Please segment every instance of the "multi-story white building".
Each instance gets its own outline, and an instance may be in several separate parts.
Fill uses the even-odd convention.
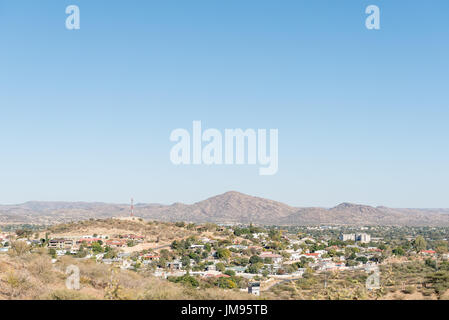
[[[341,234],[340,236],[340,240],[345,241],[355,241],[356,239],[356,235],[354,234]]]
[[[367,243],[371,242],[371,236],[369,234],[363,233],[359,233],[361,234],[357,234],[356,239],[362,243]]]
[[[367,243],[371,242],[371,237],[369,234],[365,233],[360,233],[356,234],[341,234],[340,236],[340,240],[345,241],[359,241],[362,243]]]
[[[48,246],[49,248],[67,250],[71,250],[74,245],[74,241],[70,239],[53,239],[49,241]]]

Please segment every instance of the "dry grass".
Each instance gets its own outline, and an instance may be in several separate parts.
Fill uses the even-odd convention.
[[[254,297],[242,292],[217,288],[203,289],[192,289],[179,284],[153,277],[147,272],[137,272],[119,269],[87,259],[77,259],[71,256],[65,256],[59,257],[57,262],[53,264],[46,248],[34,248],[30,253],[30,248],[23,242],[15,242],[9,254],[0,255],[0,299],[46,299],[69,300],[104,299],[126,300],[131,299],[143,299],[160,300],[171,299],[175,300],[228,299],[232,300],[253,299]],[[173,223],[155,222],[121,219],[104,219],[83,221],[52,226],[49,230],[39,235],[43,238],[48,231],[50,237],[71,237],[98,234],[115,237],[121,234],[127,234],[131,233],[145,237],[149,247],[162,246],[176,240],[207,235],[211,236],[211,232],[202,234],[196,231],[177,226]],[[70,265],[76,265],[80,270],[80,291],[67,290],[65,283],[67,276],[65,272]],[[143,249],[136,245],[132,250]]]
[[[113,268],[108,265],[98,264],[91,260],[79,260],[66,255],[53,265],[50,256],[38,252],[20,256],[0,255],[0,299],[19,299],[28,300],[32,299],[79,300],[104,299],[129,300],[145,299],[156,300],[171,299],[175,300],[228,299],[233,300],[252,299],[250,295],[236,291],[214,288],[202,290],[187,288],[180,284],[173,283],[144,274]],[[67,266],[74,264],[80,268],[80,279],[81,289],[77,291],[67,289],[65,285],[66,276],[65,271]]]

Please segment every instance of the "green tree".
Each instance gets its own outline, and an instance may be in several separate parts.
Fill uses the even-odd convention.
[[[187,270],[190,269],[190,258],[187,256],[183,256],[181,260],[183,267],[183,268]]]
[[[417,252],[419,252],[426,249],[427,247],[427,243],[425,239],[421,236],[418,236],[413,242],[413,246]]]
[[[236,275],[236,272],[233,270],[227,270],[223,273],[232,277]]]
[[[261,257],[254,255],[250,257],[249,262],[249,263],[254,264],[263,262],[263,259]]]
[[[221,288],[232,289],[237,287],[236,283],[232,280],[228,278],[222,277],[217,280],[217,285]]]
[[[91,247],[93,252],[97,254],[103,252],[103,249],[99,242],[94,242]]]
[[[231,253],[229,249],[221,248],[220,247],[217,251],[217,256],[219,259],[223,259],[227,260],[231,257]]]
[[[398,247],[394,249],[393,248],[392,253],[395,255],[401,256],[405,255],[405,250],[403,248],[399,247]]]
[[[263,263],[254,263],[256,264],[251,264],[246,270],[247,273],[255,274],[259,273],[259,270],[263,267]]]
[[[222,263],[218,263],[215,265],[217,270],[221,272],[224,272],[225,270],[225,265]]]
[[[169,281],[177,283],[181,283],[189,287],[195,288],[199,286],[199,284],[198,280],[194,277],[186,274],[187,275],[185,275],[181,277],[174,277],[176,278],[170,277],[168,279]]]
[[[433,285],[434,290],[439,294],[443,294],[448,288],[449,290],[449,272],[445,271],[438,271],[434,273],[427,276],[426,279],[427,282]]]
[[[361,263],[366,264],[367,261],[368,263],[368,258],[364,256],[360,256],[362,257],[358,257],[357,256],[356,261],[363,262]]]

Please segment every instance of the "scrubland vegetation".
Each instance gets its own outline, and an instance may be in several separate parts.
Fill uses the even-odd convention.
[[[45,229],[18,228],[13,232],[1,233],[0,250],[0,299],[109,299],[113,300],[148,299],[296,299],[364,300],[369,299],[449,299],[449,259],[448,246],[449,230],[445,228],[424,228],[368,227],[361,230],[335,227],[310,227],[292,228],[253,226],[220,226],[213,224],[172,223],[149,221],[138,219],[116,219],[92,220],[55,225]],[[69,290],[66,285],[67,269],[72,264],[80,269],[80,290]],[[375,268],[379,274],[379,287],[370,290],[365,283],[372,273],[369,268]],[[260,288],[260,297],[249,295],[246,291],[256,283]],[[364,240],[343,240],[353,233],[365,236]]]
[[[65,300],[108,299],[114,300],[143,299],[157,300],[162,299],[186,300],[207,299],[249,299],[253,297],[244,293],[216,288],[207,288],[200,290],[184,284],[179,284],[156,278],[148,274],[118,269],[89,260],[81,261],[68,256],[63,257],[53,264],[45,248],[32,253],[28,252],[13,253],[0,256],[0,299],[48,299]],[[80,269],[80,278],[81,290],[68,290],[65,284],[67,276],[64,271],[71,264],[77,265]]]

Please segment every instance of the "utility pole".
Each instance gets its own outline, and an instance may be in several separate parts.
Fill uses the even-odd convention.
[[[132,197],[131,200],[131,211],[130,216],[133,217],[134,217],[134,201]]]

